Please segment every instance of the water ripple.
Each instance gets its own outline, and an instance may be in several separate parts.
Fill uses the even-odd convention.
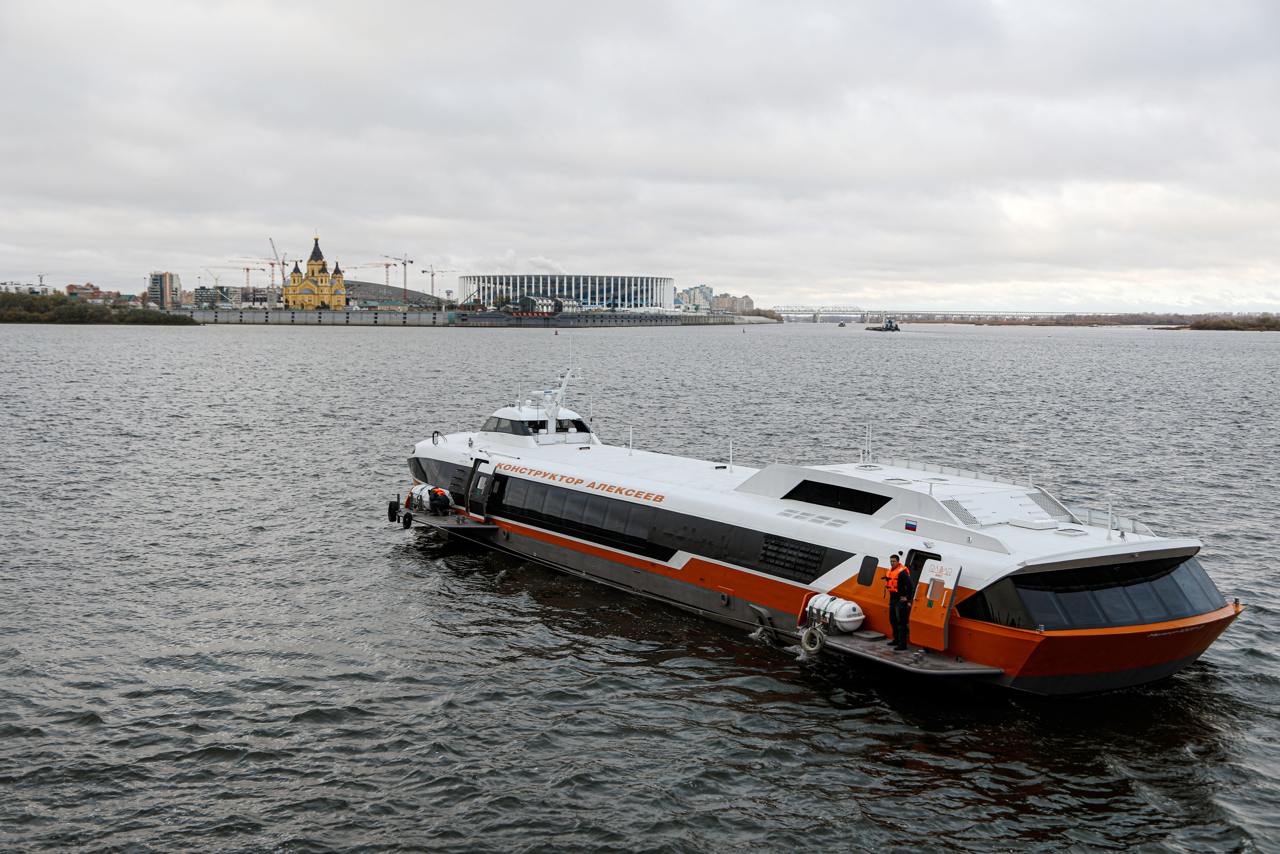
[[[83,329],[7,326],[0,354],[0,426],[10,445],[0,475],[0,840],[14,849],[653,851],[794,850],[1259,851],[1280,849],[1279,600],[1271,580],[1279,457],[1280,335],[924,327],[891,337],[799,324],[785,328],[596,330],[553,337],[526,330]],[[743,463],[836,461],[856,456],[864,420],[876,421],[880,450],[982,467],[997,475],[1032,476],[1071,498],[1107,496],[1168,532],[1202,536],[1209,571],[1250,608],[1198,665],[1162,684],[1106,697],[1053,702],[958,685],[943,692],[895,673],[800,654],[580,580],[385,525],[378,509],[404,482],[403,460],[418,437],[471,426],[516,389],[540,387],[566,357],[569,338],[589,369],[598,427],[606,438],[721,459],[731,435]]]

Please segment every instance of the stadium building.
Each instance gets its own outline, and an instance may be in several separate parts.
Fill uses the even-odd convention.
[[[465,301],[479,300],[487,305],[518,301],[521,297],[532,296],[573,301],[585,311],[607,310],[672,311],[675,307],[675,284],[672,278],[640,276],[549,274],[497,274],[459,277],[459,287]]]

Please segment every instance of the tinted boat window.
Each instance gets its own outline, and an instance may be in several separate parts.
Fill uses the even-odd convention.
[[[1201,588],[1210,604],[1211,610],[1226,606],[1226,600],[1210,579],[1197,558],[1192,558],[1183,564],[1181,568],[1186,570]]]
[[[1048,591],[1026,589],[1020,592],[1021,598],[1036,625],[1042,625],[1046,630],[1070,628],[1070,622],[1058,605],[1056,595]]]
[[[587,496],[586,504],[583,512],[582,523],[587,526],[597,528],[604,528],[607,509],[608,499],[598,496]]]
[[[529,482],[521,479],[509,479],[503,499],[503,503],[513,507],[522,508],[525,506],[525,497],[527,494]]]
[[[1191,605],[1193,613],[1211,610],[1217,607],[1213,598],[1207,596],[1195,577],[1194,573],[1190,567],[1185,564],[1174,571],[1171,576]]]
[[[623,501],[609,500],[603,527],[609,531],[621,534],[627,533],[627,524],[629,504]]]
[[[1174,618],[1191,615],[1193,608],[1170,573],[1150,583],[1170,614]]]
[[[634,537],[649,537],[652,526],[652,509],[645,506],[632,504],[629,508],[628,518],[625,529],[625,534]]]
[[[1073,628],[1090,628],[1100,626],[1105,622],[1100,611],[1095,604],[1092,592],[1088,590],[1060,592],[1056,594],[1060,606],[1066,614],[1069,621]]]
[[[1197,560],[1163,559],[1130,563],[1015,574],[962,601],[957,608],[961,616],[1023,628],[1041,625],[1048,629],[1078,629],[1146,624],[1172,620],[1214,611],[1226,602]],[[1011,601],[1011,597],[1021,602],[1022,609]]]
[[[1156,622],[1164,618],[1165,611],[1163,605],[1157,597],[1150,584],[1144,582],[1127,586],[1123,588],[1134,604],[1136,608],[1141,622]]]
[[[552,519],[563,518],[566,499],[571,492],[562,488],[546,487],[549,491],[543,504],[539,509],[542,517]]]
[[[1095,600],[1101,609],[1107,623],[1114,625],[1126,625],[1139,622],[1138,614],[1123,587],[1101,588],[1094,591]]]
[[[858,584],[865,586],[870,586],[874,581],[878,566],[878,558],[869,555],[863,557],[858,575]]]
[[[768,550],[763,547],[764,535],[758,531],[621,499],[615,499],[498,474],[494,492],[490,496],[487,512],[517,522],[522,522],[628,552],[666,561],[680,549],[713,560],[733,563],[773,575],[807,583],[837,565],[852,558],[852,554],[833,548],[782,538],[773,539]]]

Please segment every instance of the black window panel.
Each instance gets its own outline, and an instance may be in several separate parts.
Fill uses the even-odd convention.
[[[565,495],[563,511],[560,515],[562,519],[571,524],[581,524],[586,506],[588,496],[580,492],[567,490]]]
[[[782,497],[786,499],[869,515],[873,514],[890,501],[890,497],[847,487],[804,480]]]
[[[499,419],[498,431],[500,432],[518,435],[529,435],[529,429],[523,422],[515,421],[508,419]]]
[[[1055,594],[1048,591],[1029,589],[1023,589],[1018,592],[1026,608],[1035,624],[1040,625],[1049,630],[1071,628],[1070,623],[1066,615],[1059,606]]]
[[[1140,622],[1139,616],[1124,587],[1099,588],[1093,592],[1096,603],[1101,610],[1107,624],[1112,625],[1130,625]]]
[[[482,432],[499,432],[499,419],[495,417],[491,417],[485,421],[481,429]]]
[[[564,495],[558,495],[559,490],[551,490],[547,484],[540,484],[529,480],[529,492],[525,492],[525,509],[539,519],[549,513],[554,517],[558,517],[561,509],[564,505]]]
[[[879,566],[877,557],[868,555],[862,559],[858,574],[858,583],[863,586],[869,586],[873,584]]]
[[[957,608],[962,616],[1021,627],[1023,618],[1001,602],[1007,590],[1016,590],[1032,627],[1043,624],[1046,629],[1086,628],[1133,625],[1166,621],[1209,612],[1225,605],[1225,600],[1196,559],[1163,558],[1155,560],[1017,575],[1008,578],[965,600]]]
[[[1151,586],[1165,606],[1170,618],[1177,618],[1191,615],[1194,610],[1191,604],[1181,590],[1171,573],[1151,581]]]
[[[1170,578],[1175,582],[1190,605],[1193,613],[1214,610],[1212,600],[1207,597],[1188,569],[1183,565],[1170,574]]]
[[[959,603],[958,610],[962,616],[979,619],[1019,628],[1033,628],[1040,624],[1033,617],[1011,580],[1004,579]]]
[[[591,495],[559,487],[531,483],[515,477],[507,489],[521,489],[515,483],[526,483],[525,489],[535,488],[543,497],[540,511],[533,511],[523,508],[509,506],[502,508],[501,514],[516,521],[532,524],[578,538],[659,560],[670,560],[676,549],[651,541],[644,537],[629,536],[622,530],[613,530],[568,519],[564,514],[567,507],[585,507],[588,518],[598,511],[603,519],[618,517],[611,505],[615,503],[624,506],[624,511],[628,516],[633,506],[642,512],[637,518],[649,518],[644,512],[653,513],[652,508],[638,507],[628,502]],[[603,502],[597,511],[588,506],[595,502]],[[624,517],[623,528],[627,524]]]
[[[992,614],[988,603],[990,598],[991,588],[976,593],[959,602],[956,606],[957,613],[962,617],[987,622],[995,622],[1010,625],[1010,623],[996,619]]]
[[[743,566],[755,567],[762,550],[764,538],[760,533],[743,527],[725,525],[726,533],[725,538],[727,547],[723,554],[722,559]],[[821,565],[825,552],[818,556],[816,573],[821,574]]]
[[[608,499],[605,519],[603,527],[608,531],[617,534],[626,534],[629,510],[632,505],[628,502]]]
[[[624,530],[626,536],[638,538],[649,538],[651,531],[654,512],[652,508],[643,505],[629,504],[627,518]]]
[[[1198,562],[1193,559],[1180,566],[1174,571],[1173,576],[1197,613],[1201,613],[1217,609],[1225,603],[1220,593],[1214,588]]]
[[[582,518],[582,524],[587,527],[604,530],[608,504],[610,500],[600,496],[588,495]]]
[[[410,457],[408,461],[411,473],[416,480],[426,483],[431,482],[421,459],[416,457]]]
[[[806,583],[854,556],[847,552],[766,534],[749,529],[619,499],[608,498],[517,478],[501,477],[506,483],[496,492],[502,496],[501,504],[489,501],[505,517],[654,559],[667,560],[679,550]],[[766,537],[772,537],[766,560],[761,561]]]
[[[504,505],[515,508],[524,508],[529,482],[525,480],[517,478],[510,478],[503,497]]]
[[[1146,582],[1142,582],[1123,586],[1124,590],[1134,604],[1141,622],[1155,622],[1165,619],[1165,607],[1156,595],[1150,584]]]
[[[1211,606],[1211,611],[1226,606],[1225,598],[1207,574],[1197,558],[1192,558],[1186,561],[1183,565],[1200,586]]]
[[[1064,591],[1056,593],[1059,607],[1065,612],[1072,627],[1077,628],[1090,628],[1102,626],[1106,621],[1094,600],[1092,590],[1079,590],[1075,591]]]
[[[1121,583],[1128,583],[1132,581],[1150,581],[1170,571],[1184,561],[1182,558],[1174,557],[1126,564],[1119,564],[1103,567],[1092,567],[1088,571],[1099,573],[1101,584],[1105,585],[1110,578]]]

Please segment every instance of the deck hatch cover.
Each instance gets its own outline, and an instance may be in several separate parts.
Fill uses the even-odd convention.
[[[890,501],[890,497],[853,488],[809,480],[803,480],[782,497],[791,500],[869,515],[873,514]]]

